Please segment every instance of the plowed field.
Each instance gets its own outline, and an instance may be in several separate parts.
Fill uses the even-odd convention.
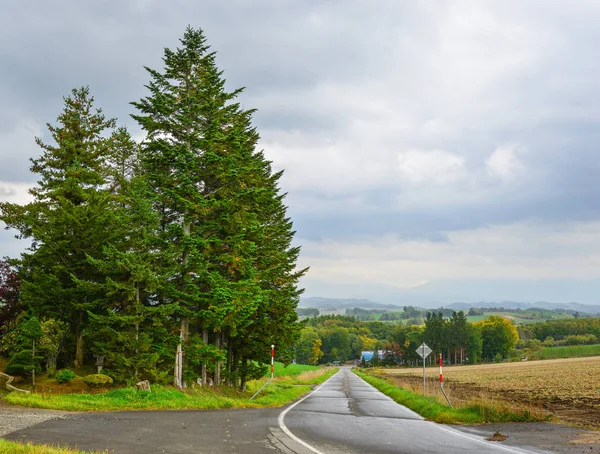
[[[529,408],[533,411],[551,414],[560,421],[600,429],[600,357],[588,357],[538,361],[532,361],[471,366],[444,366],[444,388],[451,402],[459,405],[483,400]],[[422,392],[422,368],[401,369],[378,369],[376,375],[392,379],[399,386]],[[428,394],[443,397],[439,389],[439,368],[427,368]]]

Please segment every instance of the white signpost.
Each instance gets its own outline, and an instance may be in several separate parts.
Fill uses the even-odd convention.
[[[420,355],[422,357],[423,363],[423,391],[424,397],[426,394],[426,372],[425,365],[426,359],[430,354],[432,352],[431,348],[424,343],[423,343],[416,349],[416,353]]]

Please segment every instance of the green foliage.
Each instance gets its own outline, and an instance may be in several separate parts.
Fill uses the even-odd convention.
[[[545,347],[539,352],[535,354],[535,357],[541,359],[552,359],[577,357],[600,356],[600,343],[595,345],[564,346],[560,347]]]
[[[38,185],[30,191],[34,200],[25,206],[0,202],[0,220],[20,232],[20,237],[30,239],[32,245],[21,259],[22,301],[25,307],[42,316],[68,322],[73,334],[70,352],[75,354],[76,361],[81,363],[83,356],[83,334],[87,324],[87,313],[98,310],[98,293],[79,283],[100,277],[87,258],[101,256],[104,245],[111,243],[119,232],[113,228],[113,196],[107,188],[105,160],[112,143],[106,132],[114,128],[115,121],[104,117],[100,109],[94,109],[94,101],[87,87],[73,90],[64,100],[64,110],[59,116],[56,125],[47,125],[53,142],[48,144],[36,139],[42,155],[33,160],[31,170],[38,175]]]
[[[23,317],[12,335],[14,334],[10,359],[5,368],[5,372],[10,375],[14,375],[28,377],[41,371],[41,362],[43,357],[39,355],[39,350],[36,350],[36,342],[43,334],[42,328],[39,320],[35,317]]]
[[[103,387],[108,386],[113,384],[113,380],[110,376],[103,374],[92,374],[84,377],[83,376],[83,380],[85,384],[91,387]]]
[[[514,347],[518,339],[518,334],[516,328],[511,322],[504,318],[496,316],[492,316],[483,321],[474,324],[480,330],[482,338],[482,355],[489,361],[496,357],[501,357],[506,356],[509,350]]]
[[[72,371],[68,369],[64,369],[59,371],[55,374],[55,378],[58,383],[62,384],[67,383],[71,381],[76,378],[76,374]]]
[[[281,173],[272,173],[270,164],[256,148],[259,135],[251,124],[252,111],[243,110],[235,100],[242,90],[226,91],[224,78],[215,63],[215,52],[210,52],[202,30],[187,28],[181,41],[181,48],[165,49],[163,70],[149,70],[148,96],[133,104],[139,112],[134,116],[148,136],[140,149],[140,167],[154,190],[151,206],[160,216],[160,229],[156,229],[156,246],[169,270],[159,291],[159,299],[172,306],[174,319],[180,321],[181,347],[177,347],[175,380],[180,387],[180,368],[185,364],[183,377],[203,376],[202,369],[213,367],[215,383],[220,383],[221,365],[213,353],[200,352],[189,362],[179,352],[197,350],[188,334],[202,336],[203,342],[228,352],[224,375],[241,386],[253,374],[251,361],[266,364],[269,354],[268,345],[275,343],[282,358],[289,357],[289,348],[298,335],[296,307],[299,294],[296,283],[304,272],[294,269],[299,249],[291,246],[293,233],[291,221],[287,218],[278,185]]]
[[[543,341],[548,337],[560,340],[569,335],[594,335],[600,339],[600,318],[574,318],[570,319],[553,320],[535,324],[530,327],[532,333],[536,339]]]
[[[31,377],[34,371],[39,374],[41,371],[41,367],[40,363],[41,357],[37,356],[35,358],[35,362],[32,358],[32,350],[24,350],[14,353],[9,362],[6,366],[4,372],[9,375],[25,377]]]
[[[63,347],[63,344],[68,332],[68,327],[66,323],[55,319],[46,319],[42,321],[41,326],[43,334],[40,340],[39,345],[40,350],[44,353],[46,362],[46,371],[50,377],[54,375],[57,365],[57,359]]]

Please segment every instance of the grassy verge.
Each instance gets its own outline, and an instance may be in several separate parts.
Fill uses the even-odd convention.
[[[206,387],[190,389],[183,392],[171,387],[153,385],[151,393],[128,388],[116,389],[100,394],[72,394],[54,395],[47,393],[20,394],[12,393],[6,396],[5,400],[9,403],[29,407],[74,411],[152,410],[165,409],[207,409],[240,408],[275,407],[285,405],[311,390],[310,385],[318,384],[331,376],[338,369],[325,369],[298,371],[291,369],[296,374],[276,377],[253,401],[248,400],[264,383],[266,379],[249,383],[248,388],[245,392],[226,387]]]
[[[475,402],[461,407],[450,407],[446,404],[441,402],[435,397],[426,397],[405,389],[394,386],[384,379],[377,378],[359,371],[355,371],[356,374],[398,403],[416,412],[425,418],[439,423],[454,424],[472,424],[498,422],[531,421],[540,420],[527,410],[518,411],[505,407],[500,403],[493,405]]]
[[[30,443],[22,444],[0,439],[0,454],[84,454],[84,451],[72,450],[67,448],[44,445],[34,445]]]

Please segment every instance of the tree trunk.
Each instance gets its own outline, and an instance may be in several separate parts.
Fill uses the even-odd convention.
[[[240,387],[241,391],[246,391],[247,381],[247,360],[246,358],[242,358],[242,362],[241,369],[242,369]]]
[[[32,367],[33,365],[32,372],[32,385],[34,390],[35,388],[35,339],[33,339],[32,350]]]
[[[207,365],[204,361],[201,367],[201,382],[204,387],[207,383]],[[208,332],[203,326],[202,331],[202,336],[203,342],[206,346],[208,343]]]
[[[48,354],[47,358],[46,367],[47,372],[51,375],[55,374],[57,362],[57,355],[53,354]]]
[[[240,363],[239,352],[236,350],[233,355],[232,369],[232,373],[234,377],[232,386],[236,387],[236,388],[240,386],[240,381],[239,376],[240,368],[239,361]]]
[[[233,350],[231,341],[229,339],[229,342],[227,342],[227,362],[226,366],[227,376],[227,386],[233,386],[233,379],[232,375],[233,367]]]
[[[213,381],[215,386],[220,386],[221,382],[221,362],[217,361],[215,365],[214,377]],[[215,340],[215,344],[217,348],[221,348],[221,334],[219,333],[218,332]]]
[[[80,326],[80,330],[77,335],[76,346],[76,354],[74,363],[75,367],[82,367],[83,363],[83,331],[81,327]]]
[[[186,383],[183,379],[183,365],[184,361],[183,354],[183,343],[188,339],[189,325],[189,321],[186,317],[182,317],[180,331],[180,341],[177,347],[175,360],[174,381],[174,386],[175,386],[181,389],[186,387]],[[183,231],[184,237],[190,236],[191,226],[189,221],[183,220]],[[182,265],[186,268],[189,258],[189,254],[186,248],[184,250],[182,260]],[[185,285],[187,270],[183,269],[183,285]]]
[[[135,380],[137,383],[139,370],[138,366],[139,342],[139,319],[135,325],[135,338],[136,342],[135,349],[135,356],[134,377]],[[136,285],[136,315],[139,315],[137,309],[139,308],[140,300],[140,286],[138,282]]]
[[[186,383],[183,379],[183,343],[187,340],[188,336],[188,330],[189,322],[187,318],[181,318],[180,335],[180,341],[177,347],[175,362],[174,381],[174,386],[175,386],[181,389],[186,387]]]
[[[77,368],[83,366],[83,314],[81,311],[79,314],[79,319],[76,323],[75,329],[76,335],[76,349],[75,353],[74,366]]]

